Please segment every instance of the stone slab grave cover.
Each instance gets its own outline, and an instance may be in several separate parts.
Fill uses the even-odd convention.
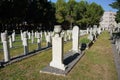
[[[54,27],[57,27],[57,29],[55,29],[55,33],[58,33],[56,34],[55,35],[52,40],[52,60],[49,65],[48,65],[41,70],[40,69],[40,73],[46,73],[51,74],[60,75],[64,76],[67,75],[74,66],[79,60],[83,55],[85,53],[80,51],[79,50],[77,45],[77,50],[78,48],[77,52],[72,50],[67,53],[63,56],[63,51],[64,53],[63,48],[64,48],[63,43],[63,39],[64,38],[60,37],[60,31],[61,33],[60,29],[59,31],[60,25],[58,25]],[[80,28],[77,27],[78,32],[79,30],[78,29]]]

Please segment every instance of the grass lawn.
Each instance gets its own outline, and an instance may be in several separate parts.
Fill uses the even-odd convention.
[[[0,69],[0,80],[117,80],[117,74],[114,61],[113,58],[112,52],[112,48],[109,40],[109,36],[108,32],[103,32],[98,38],[98,39],[93,45],[91,48],[85,51],[85,54],[81,59],[74,67],[67,76],[63,77],[64,76],[59,76],[48,74],[44,74],[39,72],[39,71],[50,63],[51,59],[51,55],[52,51],[51,49],[49,50],[44,51],[39,54],[36,55],[20,61],[12,64]],[[72,42],[66,42],[68,43],[64,44],[64,52],[66,52],[71,49],[72,44],[70,43]]]

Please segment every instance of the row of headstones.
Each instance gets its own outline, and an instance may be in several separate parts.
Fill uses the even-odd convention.
[[[61,25],[56,25],[58,26],[55,26],[54,30],[56,34],[55,35],[52,39],[53,39],[52,42],[52,60],[49,65],[50,66],[58,69],[65,70],[66,70],[67,67],[68,66],[63,63],[63,53],[64,51],[63,38],[60,34],[61,30]],[[80,32],[79,27],[78,26],[74,26],[72,32],[72,51],[79,53],[78,52],[80,51],[79,46]]]
[[[51,40],[54,35],[54,32],[45,32],[47,31],[41,32],[36,31],[35,34],[32,30],[32,33],[31,33],[27,31],[26,30],[29,41],[31,38],[31,43],[34,43],[35,42],[35,38],[39,38],[40,36],[40,40],[42,43],[43,33],[44,33],[45,37],[46,45],[47,47],[51,45],[52,40]],[[73,31],[69,30],[66,30],[68,31],[62,31],[61,36],[64,37],[64,41],[67,41],[72,39],[71,35],[72,37],[72,33],[71,32]],[[11,49],[13,46],[13,42],[17,41],[16,40],[16,36],[15,31],[14,29],[13,32],[10,36],[9,34],[9,45]],[[80,36],[87,34],[84,30],[80,30]],[[21,29],[21,41],[23,41],[23,33]],[[7,29],[5,32],[7,33]],[[40,35],[39,36],[39,34],[40,34]],[[39,43],[39,40],[38,41]]]
[[[63,46],[64,48],[62,38],[59,34],[60,31],[58,29],[61,27],[59,24],[58,26],[55,26],[59,28],[57,29],[55,29],[55,32],[58,33],[54,36],[56,37],[53,37],[52,47],[53,45],[52,50],[52,60],[49,65],[52,67],[57,68],[62,70],[66,70],[67,64],[66,66],[63,62],[63,52],[64,52],[63,48],[64,50]],[[76,53],[80,53],[81,52],[80,49],[79,41],[80,37],[80,31],[78,26],[74,26],[72,32],[72,49],[71,50]],[[90,35],[92,35],[96,36],[96,35],[101,33],[101,29],[99,28],[97,28],[96,24],[93,29],[91,27],[90,31]]]
[[[34,34],[32,30],[32,33],[31,33],[27,31],[22,32],[21,30],[21,39],[23,44],[24,50],[24,55],[28,54],[29,52],[28,44],[29,46],[28,41],[28,39],[32,38],[31,41],[32,39],[32,43],[35,36],[37,38],[38,50],[41,49],[41,44],[42,40],[41,42],[42,38],[41,40],[42,36],[42,32],[37,32]],[[9,42],[8,39],[7,31],[3,32],[5,33],[1,33],[1,38],[3,45],[4,59],[5,63],[6,62],[10,61],[10,53],[9,49],[13,47],[12,44],[12,42],[15,42],[15,31],[13,31],[12,35],[9,36]],[[73,35],[72,30],[68,30],[66,31],[62,31],[60,34],[60,35],[63,39],[63,41],[67,41],[73,39],[72,36]],[[44,32],[45,37],[46,39],[46,43],[47,41],[48,46],[51,46],[52,42],[54,43],[53,39],[52,41],[53,38],[52,37],[54,36],[55,32],[48,32],[50,33]]]
[[[119,55],[120,55],[120,23],[118,23],[116,27],[113,31],[110,32],[115,33],[113,36],[113,39],[115,42],[116,49]]]
[[[91,42],[92,41],[96,40],[98,35],[100,35],[102,31],[101,28],[102,27],[97,27],[97,25],[94,25],[93,28],[87,28],[87,33],[89,34],[88,38]]]
[[[35,42],[35,38],[40,38],[41,43],[42,41],[43,35],[44,32],[45,38],[47,48],[49,45],[50,47],[50,45],[52,41],[52,37],[54,36],[54,32],[45,32],[47,31],[41,32],[36,31],[35,34],[32,30],[32,33],[31,33],[27,31],[26,30],[27,34],[27,38],[30,40],[31,38],[31,43],[34,43]],[[64,41],[67,41],[73,39],[71,37],[72,35],[71,30],[66,30],[68,31],[64,31],[61,33],[61,37],[62,35],[64,37]],[[11,49],[13,47],[12,43],[16,41],[16,40],[15,36],[16,38],[15,33],[15,29],[12,34],[13,35],[9,35],[9,45]],[[23,33],[21,30],[21,41],[23,41]],[[7,34],[7,31],[4,32]],[[1,38],[1,40],[2,40],[2,39]],[[39,40],[38,41],[39,43]]]
[[[116,49],[119,55],[120,55],[120,37],[116,39],[115,43]]]

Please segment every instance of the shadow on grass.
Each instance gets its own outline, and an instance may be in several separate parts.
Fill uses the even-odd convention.
[[[47,47],[45,47],[38,50],[34,50],[28,53],[29,54],[24,54],[17,56],[11,58],[10,61],[6,62],[3,61],[5,60],[1,60],[0,63],[0,68],[4,68],[5,66],[13,63],[21,60],[32,56],[38,54],[39,51],[41,51],[51,48],[51,46]]]

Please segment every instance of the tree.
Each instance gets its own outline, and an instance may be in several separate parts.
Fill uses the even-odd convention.
[[[56,5],[55,3],[56,11],[56,15],[55,13],[56,17],[57,23],[61,24],[66,20],[67,10],[66,4],[65,0],[57,0]]]
[[[116,16],[116,20],[115,18],[116,22],[120,22],[120,0],[117,0],[111,4],[109,4],[111,7],[118,10]]]
[[[78,15],[76,15],[77,11],[76,10],[77,4],[76,0],[69,0],[67,4],[67,19],[70,24],[70,28],[71,27],[73,26],[71,25],[75,23],[76,16]]]

